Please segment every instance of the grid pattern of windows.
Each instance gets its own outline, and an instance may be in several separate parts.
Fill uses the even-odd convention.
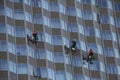
[[[30,79],[31,80],[41,80],[45,79],[52,80],[109,80],[113,75],[114,80],[119,80],[118,75],[120,75],[120,67],[119,63],[120,57],[120,18],[119,14],[120,10],[120,0],[1,0],[0,3],[0,80],[8,80],[6,79],[15,80],[21,80],[21,78],[24,80]],[[72,51],[72,40],[76,40],[76,52]],[[91,48],[94,54],[93,55],[94,59],[90,60],[89,51]],[[35,37],[32,32],[37,32],[37,41],[35,41]],[[85,61],[84,59],[85,56]]]

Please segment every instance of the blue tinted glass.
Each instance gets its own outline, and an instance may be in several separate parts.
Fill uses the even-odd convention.
[[[53,19],[51,19],[51,27],[54,28],[60,28],[60,20],[57,18]]]
[[[91,0],[83,0],[81,1],[85,4],[90,4]]]
[[[45,67],[40,67],[41,75],[42,78],[47,78],[47,68]]]
[[[37,49],[36,54],[37,52],[37,59],[45,59],[46,57],[46,53],[44,49]]]
[[[120,3],[119,2],[115,2],[117,3],[114,3],[115,11],[120,12]]]
[[[107,40],[111,40],[112,39],[111,32],[108,30],[104,30],[103,29],[102,34],[103,39]]]
[[[75,7],[73,7],[69,6],[68,8],[67,6],[67,15],[74,16],[76,16],[76,11]]]
[[[37,7],[41,7],[41,0],[32,0],[32,6]]]
[[[104,50],[105,55],[110,57],[114,57],[115,56],[114,52],[114,49],[111,47],[105,47]]]
[[[53,41],[52,43],[55,45],[62,45],[62,37],[60,36],[54,36],[51,38],[53,38],[52,42]]]
[[[110,74],[117,74],[117,68],[115,64],[107,64],[107,73]]]
[[[7,45],[6,41],[0,41],[0,51],[6,51],[7,49]]]
[[[16,63],[12,61],[9,61],[9,70],[14,73],[16,73],[17,69],[16,71],[17,67],[16,69]]]
[[[17,45],[16,48],[16,52],[17,56],[22,56],[26,55],[27,51],[26,50],[26,46],[24,45]]]
[[[34,14],[33,16],[34,24],[42,24],[43,23],[42,16],[41,14]]]
[[[64,62],[64,58],[63,53],[57,52],[55,53],[54,54],[54,62],[57,63],[63,63]]]
[[[0,5],[0,15],[5,15],[5,11],[4,7]]]
[[[25,28],[23,27],[16,27],[16,37],[25,37],[26,36],[25,33]]]
[[[4,23],[0,23],[0,33],[5,33],[6,31],[6,27]]]
[[[95,36],[94,27],[86,27],[86,36]]]
[[[65,80],[65,71],[59,70],[60,71],[56,71],[56,80]]]
[[[14,10],[14,19],[19,20],[24,20],[24,14],[23,10]]]
[[[83,10],[83,18],[86,20],[92,20],[92,15],[93,17],[92,12],[91,10],[90,10]]]
[[[100,16],[100,22],[103,24],[109,24],[110,20],[109,22],[109,16],[107,14],[103,14],[101,15]]]
[[[69,31],[72,32],[78,32],[78,30],[77,23],[68,23]]]
[[[15,45],[12,43],[8,42],[8,51],[13,54],[15,54]]]
[[[0,70],[8,70],[7,63],[8,65],[7,60],[0,59]]]
[[[55,11],[59,11],[58,2],[50,2],[50,11],[57,12]]]
[[[98,0],[98,3],[99,7],[105,7],[106,9],[107,5],[107,1],[105,0]]]
[[[27,74],[27,64],[25,63],[19,63],[18,66],[18,74]]]

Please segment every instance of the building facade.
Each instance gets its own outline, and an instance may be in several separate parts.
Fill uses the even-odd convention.
[[[120,22],[120,0],[0,0],[0,80],[120,80]],[[83,64],[82,54],[88,54],[89,49],[93,49],[95,58],[92,65],[86,62]],[[76,39],[78,52],[71,52],[66,53],[64,46],[70,47],[72,39]],[[33,43],[28,44],[27,35],[32,36],[33,31],[37,31],[38,36],[37,48]]]

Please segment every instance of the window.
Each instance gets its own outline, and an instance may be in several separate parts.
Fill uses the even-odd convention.
[[[28,71],[29,69],[29,74],[33,76],[34,72],[35,66],[34,66],[30,64],[28,64],[28,69],[29,67]]]
[[[0,59],[0,70],[8,70],[8,69],[7,65],[8,67],[7,63],[8,64],[7,62],[8,61],[4,59]]]
[[[87,47],[88,51],[91,49],[92,49],[94,53],[97,53],[97,47],[95,43],[88,43],[88,49]]]
[[[33,14],[34,24],[42,24],[43,23],[42,16],[41,14]]]
[[[0,40],[0,51],[7,51],[7,45],[6,41]]]
[[[25,12],[25,20],[29,22],[32,22],[32,17],[31,13],[27,12]]]
[[[84,80],[84,78],[82,74],[75,74],[74,76],[74,80]]]
[[[16,49],[17,56],[23,56],[27,55],[26,45],[18,45],[17,44]]]
[[[39,41],[44,41],[44,36],[45,36],[43,32],[38,32],[38,37]]]
[[[48,78],[52,80],[55,80],[55,74],[53,69],[49,68],[48,69]]]
[[[27,45],[28,55],[29,56],[31,57],[34,58],[34,49],[32,47],[28,46]]]
[[[93,20],[97,21],[97,13],[95,12],[93,12]],[[92,0],[92,1],[93,1],[94,0]]]
[[[38,68],[39,75],[40,73],[42,78],[47,78],[47,68],[45,67],[42,67]]]
[[[103,56],[103,49],[101,45],[97,44],[98,54],[102,54]]]
[[[26,37],[25,32],[25,28],[23,27],[16,27],[16,37]]]
[[[85,75],[84,79],[85,77],[85,80],[90,80],[90,77]]]
[[[113,16],[109,16],[110,22],[110,24],[115,25],[114,17]]]
[[[119,50],[116,48],[114,48],[115,57],[118,58],[120,58]]]
[[[82,17],[82,13],[81,9],[77,8],[76,7],[77,17],[83,18]]]
[[[59,9],[61,13],[65,14],[66,13],[66,9],[64,5],[60,3],[59,4]]]
[[[53,53],[51,51],[47,50],[46,52],[47,56],[47,60],[51,61],[52,63],[53,61]]]
[[[48,17],[44,16],[43,17],[43,21],[44,25],[47,25],[45,26],[50,27],[50,21]]]
[[[83,25],[78,25],[78,26],[80,33],[84,35],[84,29]]]
[[[23,10],[14,10],[14,19],[17,20],[24,20],[24,14]],[[16,16],[17,16],[17,17],[16,18]]]
[[[82,63],[80,56],[73,56],[72,59],[72,64],[73,66],[77,66],[78,67],[82,65],[81,63]]]
[[[92,5],[95,5],[96,4],[96,0],[91,0]]]
[[[5,15],[5,10],[4,6],[0,5],[0,16],[3,15]]]
[[[61,28],[67,31],[68,29],[67,28],[67,24],[64,20],[60,20],[61,22]]]
[[[30,1],[32,0],[24,0],[24,2],[25,4],[30,5]]]
[[[105,40],[112,40],[111,31],[109,30],[103,30],[102,33],[102,38]]]
[[[12,61],[9,61],[9,69],[11,72],[16,73],[17,69],[16,71],[16,63]]]
[[[73,80],[73,78],[72,73],[68,72],[66,72],[66,80]]]
[[[92,20],[92,11],[90,10],[83,10],[83,18],[86,20]]]
[[[50,4],[50,11],[55,12],[59,11],[58,2],[55,2],[51,1]]]
[[[48,10],[48,0],[41,0],[42,2],[42,7],[47,10]]]
[[[75,22],[71,23],[68,23],[69,31],[72,32],[78,32],[78,30],[77,23],[73,23]]]
[[[76,0],[76,2],[79,1],[77,2],[81,2],[81,0]]]
[[[120,2],[115,2],[114,4],[115,10],[116,12],[120,12]]]
[[[15,34],[15,31],[14,33],[15,29],[13,26],[14,25],[11,25],[7,24],[7,33],[12,36],[16,35]]]
[[[0,33],[5,33],[6,31],[6,27],[4,23],[0,23]]]
[[[23,2],[23,0],[12,0],[10,1],[17,2]]]
[[[98,66],[100,66],[98,61],[96,61],[94,60],[92,65],[90,65],[90,70],[99,70],[100,67]]]
[[[82,50],[86,51],[86,45],[84,41],[80,41],[80,45]]]
[[[92,78],[92,80],[102,80],[99,78]]]
[[[71,64],[72,62],[71,56],[66,54],[65,57],[65,64],[66,64],[73,65]]]
[[[27,64],[25,63],[18,63],[18,74],[27,74],[28,70],[27,69]]]
[[[46,57],[46,53],[44,49],[37,49],[36,52],[37,55],[37,59],[45,59]]]
[[[67,15],[70,16],[76,16],[76,11],[75,7],[68,6],[67,9]]]
[[[116,18],[116,26],[119,27],[120,27],[120,18]]]
[[[86,28],[85,33],[86,31],[86,36],[95,36],[94,27],[86,27],[85,30]]]
[[[100,71],[105,72],[107,72],[105,70],[105,66],[104,62],[100,62]]]
[[[107,8],[107,1],[105,0],[98,0],[98,6],[100,7]]]
[[[32,0],[32,6],[37,7],[41,7],[41,0]]]
[[[67,46],[68,48],[70,44],[69,45],[69,40],[65,37],[63,37],[63,44]]]
[[[11,8],[7,7],[6,8],[6,15],[11,18],[13,18],[13,10]]]
[[[116,41],[117,43],[117,37],[115,32],[112,32],[112,37],[113,41]]]
[[[111,47],[105,47],[104,50],[105,55],[110,57],[114,57],[115,56],[114,53],[114,49]]]
[[[56,80],[65,80],[65,71],[59,70],[57,70],[56,73]]]
[[[95,35],[99,38],[101,38],[100,29],[96,28],[95,29]]]
[[[52,40],[53,38],[52,43],[55,45],[62,45],[62,37],[60,36],[52,36]]]
[[[85,4],[90,4],[91,0],[83,0],[81,1]]]
[[[117,74],[117,66],[114,64],[107,64],[107,73],[110,74]]]
[[[60,22],[59,18],[53,18],[55,19],[51,18],[51,27],[54,28],[60,28],[61,26],[60,27]]]
[[[45,42],[49,43],[50,45],[52,41],[51,39],[51,35],[47,33],[45,33]]]
[[[64,63],[64,57],[62,51],[61,53],[59,52],[55,52],[54,55],[54,62],[57,63]]]
[[[101,14],[100,17],[100,22],[103,24],[109,24],[109,16],[106,14]]]
[[[112,0],[108,0],[107,3],[108,1],[108,7],[109,9],[113,9]]]
[[[8,42],[8,52],[11,52],[9,53],[15,54],[15,44],[13,43]]]

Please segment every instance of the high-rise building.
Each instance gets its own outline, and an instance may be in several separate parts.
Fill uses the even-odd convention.
[[[0,0],[0,80],[120,80],[120,0]],[[88,62],[83,60],[83,55],[88,55],[91,48],[94,53],[94,59],[92,64]],[[37,45],[34,44],[33,35],[32,35],[34,31],[37,32],[38,38]],[[71,51],[71,43],[74,39],[77,42],[73,46],[73,50],[77,49],[77,51]],[[27,34],[31,40],[28,42]]]

